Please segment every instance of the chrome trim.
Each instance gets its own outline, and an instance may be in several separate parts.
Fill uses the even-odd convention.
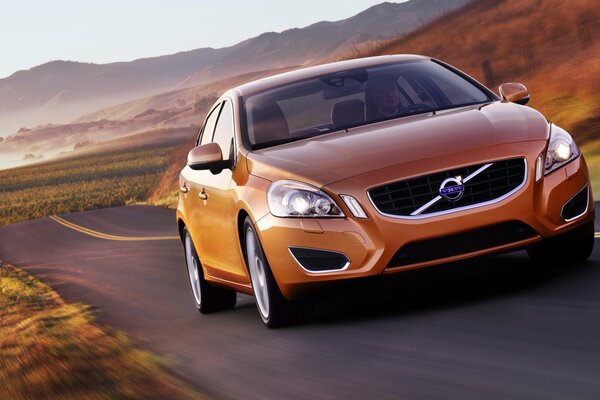
[[[589,186],[587,183],[583,188],[578,191],[570,198],[565,202],[561,208],[560,217],[566,222],[570,222],[574,220],[579,218],[587,213],[589,209],[590,198],[589,197]],[[569,219],[565,219],[563,216],[564,208],[566,205],[568,203],[584,190],[587,190],[587,198],[586,207],[584,211],[580,214],[574,217]]]
[[[495,163],[489,163],[487,164],[486,164],[470,175],[466,177],[463,181],[463,183],[465,183],[469,181],[473,178],[478,175],[486,169]],[[496,162],[498,162],[497,160]]]
[[[424,211],[429,208],[443,198],[439,195],[427,203],[413,212],[410,216],[415,216],[419,215]],[[369,197],[370,199],[370,195],[369,193]],[[383,213],[382,213],[382,214],[386,215]]]
[[[317,274],[335,272],[343,271],[347,269],[351,264],[348,256],[344,253],[339,251],[335,251],[327,249],[313,248],[298,246],[288,246],[288,250],[292,257],[301,268],[306,272],[312,274]],[[314,250],[334,253],[342,255],[346,259],[346,263],[343,268],[329,270],[317,271],[312,271],[305,268],[299,261],[295,256],[291,250],[292,248],[310,250]]]
[[[251,284],[245,284],[229,280],[213,275],[208,272],[205,273],[210,277],[210,280],[213,280],[232,285],[245,288],[248,289],[252,289],[252,288]]]
[[[405,219],[410,220],[423,219],[452,213],[477,208],[497,203],[509,197],[524,187],[528,181],[529,172],[527,159],[523,156],[525,174],[524,175],[524,179],[522,183],[510,192],[496,199],[485,202],[438,212],[431,213],[423,215],[417,215],[403,216],[384,213],[379,210],[372,199],[369,192],[371,189],[382,185],[378,185],[371,188],[367,189],[367,196],[373,207],[379,214],[388,217],[398,219]],[[507,160],[509,159],[501,159],[493,162],[498,162]],[[487,168],[494,163],[490,163],[487,167],[483,166]],[[438,201],[436,196],[431,202],[435,200]]]
[[[353,216],[360,219],[367,219],[368,217],[366,213],[359,203],[357,199],[350,195],[340,194],[340,197],[348,208]],[[356,204],[351,204],[354,202]]]

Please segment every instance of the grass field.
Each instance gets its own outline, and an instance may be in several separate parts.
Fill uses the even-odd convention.
[[[0,225],[9,224],[55,214],[94,209],[145,201],[154,185],[164,175],[173,147],[169,146],[150,149],[134,149],[83,156],[78,158],[44,163],[20,168],[0,171]]]
[[[85,305],[65,303],[51,288],[13,266],[0,262],[0,399],[26,399],[187,399],[200,398],[188,385],[168,372],[168,361],[135,347],[124,333],[95,323],[94,311]]]

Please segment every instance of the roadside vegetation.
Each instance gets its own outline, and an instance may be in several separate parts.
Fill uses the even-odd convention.
[[[94,311],[89,306],[67,303],[53,290],[23,271],[0,261],[0,398],[17,400],[25,399],[194,399],[201,398],[187,384],[169,373],[169,361],[136,347],[124,333],[95,323]]]
[[[133,149],[115,152],[106,152],[69,159],[37,164],[30,166],[0,171],[0,225],[9,224],[50,215],[143,202],[147,199],[152,187],[163,177],[174,146],[146,149]]]
[[[178,200],[178,181],[180,172],[186,162],[188,152],[194,147],[196,138],[194,137],[187,141],[182,143],[173,150],[169,158],[167,167],[164,173],[153,187],[150,193],[148,200],[150,204],[172,208],[176,208]]]

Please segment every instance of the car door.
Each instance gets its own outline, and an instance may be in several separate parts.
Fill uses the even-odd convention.
[[[237,223],[235,183],[232,179],[232,169],[224,169],[220,171],[202,171],[202,176],[198,182],[199,197],[202,204],[197,221],[203,242],[201,260],[208,273],[214,276],[236,282],[247,282],[247,276],[244,268],[240,262]],[[223,103],[216,125],[212,141],[219,144],[224,160],[231,160],[235,168],[235,161],[236,153],[234,127],[234,114],[231,101],[227,100]]]
[[[188,165],[182,171],[180,181],[180,188],[183,198],[182,202],[185,216],[188,216],[186,223],[191,236],[201,261],[203,261],[203,254],[205,253],[206,241],[203,237],[203,231],[200,227],[200,216],[204,214],[205,202],[200,199],[199,195],[201,192],[201,182],[206,179],[206,175],[211,173],[208,171],[192,170]],[[213,107],[208,116],[196,142],[196,146],[212,142],[214,131],[219,114],[223,103],[221,102]]]

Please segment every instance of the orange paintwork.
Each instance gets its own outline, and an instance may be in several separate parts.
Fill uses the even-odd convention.
[[[207,281],[250,294],[252,290],[240,241],[240,223],[247,214],[253,221],[274,276],[283,295],[289,299],[296,298],[326,282],[400,272],[409,269],[519,248],[566,231],[594,219],[594,207],[569,223],[560,218],[561,206],[590,181],[583,155],[535,182],[536,159],[548,146],[549,125],[542,115],[533,109],[504,101],[394,119],[255,151],[245,148],[241,133],[239,96],[257,92],[273,86],[339,70],[422,57],[414,56],[385,56],[309,68],[258,81],[228,91],[222,98],[231,100],[235,118],[235,166],[215,175],[208,171],[195,171],[186,166],[181,173],[179,185],[187,187],[180,194],[177,216],[180,227],[187,226],[202,263]],[[521,156],[527,160],[526,183],[514,194],[494,204],[420,219],[401,219],[384,216],[375,209],[367,195],[368,189],[387,183],[459,167]],[[522,221],[534,229],[539,236],[527,240],[456,256],[390,269],[385,268],[396,251],[409,242],[440,237],[506,221]],[[269,213],[266,192],[271,182],[280,179],[293,179],[319,187],[335,201],[346,218],[278,218]],[[288,246],[335,250],[344,253],[352,262],[346,270],[334,272],[311,273],[301,269],[288,250]],[[339,194],[351,195],[356,198],[369,218],[355,219]],[[198,195],[203,192],[208,196],[204,201]]]
[[[523,84],[519,83],[506,83],[499,86],[499,93],[502,99],[506,100],[510,102],[517,102],[523,99],[529,99],[529,92],[527,88]]]

